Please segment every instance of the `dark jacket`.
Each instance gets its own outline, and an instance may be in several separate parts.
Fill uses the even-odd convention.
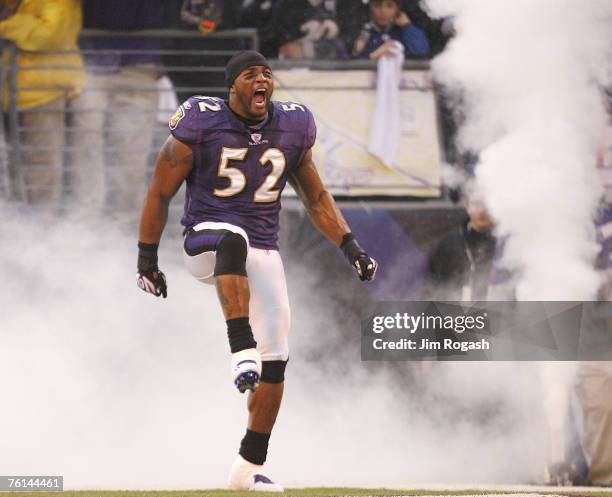
[[[252,28],[256,28],[258,33],[260,46],[260,51],[264,56],[274,58],[278,57],[278,51],[279,45],[278,36],[279,36],[277,27],[274,21],[274,18],[279,0],[254,0],[251,2],[245,2],[237,9],[238,15],[238,25],[241,27]]]
[[[427,298],[441,300],[461,300],[464,285],[471,289],[471,300],[486,300],[489,281],[496,249],[496,239],[491,231],[479,232],[472,228],[466,223],[442,239],[428,260],[427,276]]]
[[[430,52],[429,42],[424,32],[412,23],[402,27],[395,25],[386,30],[372,22],[364,24],[360,37],[368,40],[363,50],[355,55],[360,58],[368,58],[370,54],[389,40],[395,40],[400,42],[405,47],[405,58],[414,58],[427,57]]]
[[[444,19],[436,19],[432,18],[422,9],[418,0],[404,0],[402,6],[402,10],[404,10],[414,24],[426,34],[430,44],[430,54],[432,58],[443,51],[449,39],[449,35],[445,34],[442,28],[444,23]]]

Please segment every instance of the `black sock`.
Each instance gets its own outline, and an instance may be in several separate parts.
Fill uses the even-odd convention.
[[[227,331],[231,352],[234,353],[251,348],[255,348],[257,344],[254,338],[249,321],[249,317],[240,317],[227,320]]]
[[[247,429],[246,433],[241,442],[239,453],[245,460],[258,465],[263,465],[266,459],[270,434],[260,433]]]

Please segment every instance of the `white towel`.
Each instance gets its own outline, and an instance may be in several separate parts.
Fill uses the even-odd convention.
[[[381,160],[385,166],[391,167],[394,161],[400,145],[401,135],[400,110],[400,86],[404,54],[404,48],[401,43],[396,41],[392,54],[383,56],[378,59],[376,103],[371,125],[368,151]]]
[[[157,121],[161,123],[167,123],[178,107],[178,101],[177,101],[175,89],[170,79],[166,76],[163,76],[157,80],[158,98]]]

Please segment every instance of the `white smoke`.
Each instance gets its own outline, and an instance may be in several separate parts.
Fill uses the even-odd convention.
[[[462,104],[463,121],[459,137],[461,147],[479,152],[479,160],[475,172],[477,185],[497,223],[498,234],[508,237],[505,257],[519,274],[516,296],[520,300],[590,300],[595,299],[600,281],[593,267],[597,250],[592,222],[601,194],[595,170],[597,148],[602,143],[606,118],[600,87],[607,75],[612,37],[612,3],[607,0],[428,0],[428,5],[440,16],[453,16],[457,35],[448,48],[433,64],[436,75]],[[573,371],[571,364],[542,363],[534,380],[541,382],[542,394],[540,401],[547,424],[548,443],[545,457],[548,463],[564,460],[566,448],[567,416]]]
[[[596,154],[605,126],[605,113],[598,85],[605,78],[612,32],[612,4],[606,0],[452,0],[429,0],[428,4],[436,14],[454,16],[457,36],[434,64],[435,73],[451,90],[462,93],[464,122],[460,135],[462,147],[481,152],[475,178],[502,235],[511,235],[507,245],[507,257],[521,269],[521,276],[516,293],[520,300],[589,300],[594,298],[600,281],[592,268],[596,249],[591,222],[601,194],[595,172]]]
[[[169,280],[169,297],[165,300],[146,295],[135,284],[135,235],[119,231],[109,221],[48,223],[31,216],[20,216],[7,206],[0,235],[0,305],[0,387],[3,397],[0,418],[0,466],[5,474],[63,474],[67,488],[223,488],[246,425],[245,397],[238,394],[231,383],[226,332],[214,288],[194,281],[181,264],[179,236],[164,236],[159,261]],[[359,329],[352,340],[340,340],[336,323],[342,310],[325,304],[312,269],[290,259],[286,261],[293,318],[285,400],[272,439],[267,467],[271,476],[287,486],[357,485],[388,486],[421,482],[525,482],[537,478],[542,454],[541,427],[533,415],[539,391],[529,388],[533,374],[526,364],[435,364],[417,374],[422,390],[414,391],[414,380],[385,363],[364,364],[359,359]],[[333,354],[313,360],[323,350],[336,348]],[[499,461],[513,460],[512,469]],[[334,291],[346,292],[341,284]]]

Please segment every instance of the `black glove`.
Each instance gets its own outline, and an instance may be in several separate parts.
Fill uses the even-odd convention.
[[[343,238],[340,247],[349,262],[356,270],[362,282],[363,281],[370,281],[374,280],[378,267],[378,263],[366,253],[364,249],[358,244],[353,234],[351,233],[346,233]]]
[[[160,296],[167,297],[167,287],[165,275],[159,270],[157,254],[158,244],[150,244],[139,242],[138,245],[139,250],[137,268],[138,266],[137,280],[137,284],[139,288],[158,297]]]

